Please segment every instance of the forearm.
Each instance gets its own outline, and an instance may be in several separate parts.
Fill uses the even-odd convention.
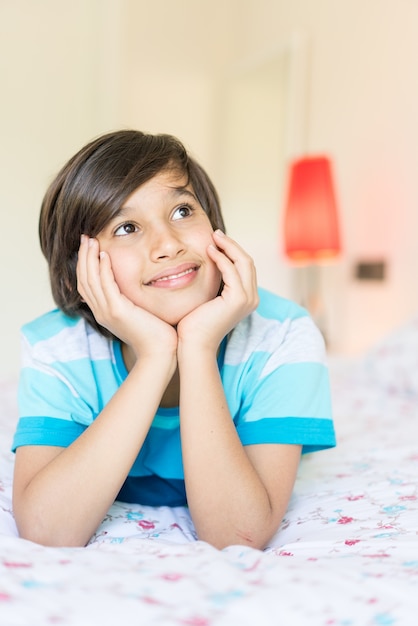
[[[185,479],[189,507],[199,538],[219,547],[232,544],[245,544],[261,548],[274,532],[279,522],[277,511],[270,501],[268,493],[239,439],[227,405],[215,357],[207,356],[198,348],[188,353],[184,353],[179,361],[181,381],[180,401],[181,433]]]
[[[75,442],[55,456],[26,484],[22,483],[20,492],[15,494],[14,505],[16,519],[20,533],[24,536],[37,542],[55,545],[85,545],[98,526],[117,495],[145,439],[165,388],[172,374],[172,366],[162,373],[162,363],[156,360],[145,364],[138,363],[132,370],[123,384],[97,418]]]

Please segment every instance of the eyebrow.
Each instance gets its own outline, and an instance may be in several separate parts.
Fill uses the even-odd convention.
[[[176,187],[174,186],[169,188],[175,198],[187,197],[199,203],[197,196],[190,190],[186,186],[182,186]],[[122,217],[131,210],[134,210],[128,204],[124,204],[115,212],[111,220],[112,222],[116,217],[116,219]]]
[[[195,200],[198,201],[198,200],[195,194],[184,186],[180,186],[182,187],[172,187],[170,188],[174,191],[174,195],[178,196],[182,196],[184,195],[190,197]]]

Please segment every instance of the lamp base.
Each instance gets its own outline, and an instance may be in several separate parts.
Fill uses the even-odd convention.
[[[297,302],[307,309],[313,320],[319,329],[323,336],[327,345],[327,334],[326,313],[324,301],[322,295],[321,266],[315,264],[311,264],[294,268],[294,289],[296,296],[295,298]]]

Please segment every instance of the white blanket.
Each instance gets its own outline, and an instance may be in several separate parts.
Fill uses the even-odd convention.
[[[197,541],[187,508],[156,508],[115,503],[87,548],[46,548],[18,538],[11,510],[11,482],[14,457],[9,451],[16,420],[15,381],[0,383],[0,626],[102,626],[124,624],[194,626],[264,626],[417,626],[418,618],[418,391],[395,383],[395,376],[400,376],[399,351],[395,335],[388,344],[358,362],[331,362],[333,397],[338,447],[304,457],[287,514],[278,533],[265,552],[235,545],[220,551],[201,541]],[[418,354],[417,346],[403,329],[402,341]]]

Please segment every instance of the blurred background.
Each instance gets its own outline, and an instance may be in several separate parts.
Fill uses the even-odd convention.
[[[37,227],[40,204],[47,186],[64,162],[94,136],[120,127],[176,134],[205,167],[220,192],[228,233],[249,250],[256,262],[260,284],[285,296],[295,298],[296,269],[284,255],[283,220],[289,161],[304,154],[326,154],[332,159],[343,249],[337,261],[321,268],[320,288],[326,312],[326,336],[331,353],[359,354],[418,312],[417,270],[418,196],[418,81],[415,66],[418,55],[418,2],[409,0],[208,0],[0,0],[0,205],[2,229],[1,256],[1,374],[14,376],[19,368],[19,326],[52,307],[46,264],[39,250]],[[382,272],[372,273],[377,263]]]

